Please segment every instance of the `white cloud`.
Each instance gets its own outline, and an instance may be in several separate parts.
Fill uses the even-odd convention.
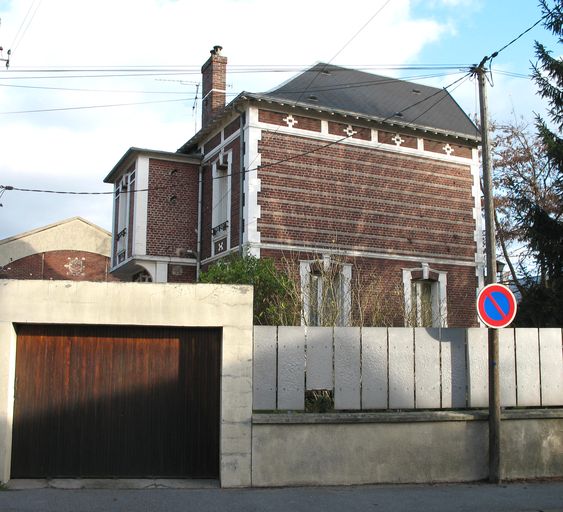
[[[453,32],[453,26],[439,18],[413,18],[411,0],[393,0],[344,48],[345,44],[383,4],[383,0],[314,1],[286,0],[283,4],[254,0],[217,0],[213,3],[157,0],[100,0],[96,1],[53,0],[42,3],[13,54],[11,71],[0,71],[0,84],[137,91],[185,91],[185,95],[70,91],[0,87],[0,112],[187,98],[186,101],[58,112],[0,115],[0,183],[26,187],[71,190],[104,190],[102,180],[130,145],[174,151],[195,132],[192,108],[195,86],[185,82],[200,81],[200,67],[214,44],[222,44],[233,71],[243,65],[287,65],[295,68],[333,59],[335,64],[352,66],[414,62],[423,48]],[[0,211],[0,238],[73,215],[81,215],[109,229],[111,215],[111,200],[96,198],[80,199],[70,196],[42,196],[6,193]],[[191,66],[191,74],[161,76],[165,81],[149,77],[14,79],[23,67],[53,68],[49,76],[58,76],[54,68],[171,65]],[[282,73],[232,73],[228,77],[231,93],[268,90],[290,76]],[[31,2],[0,2],[0,41],[6,49],[11,45]],[[25,77],[39,77],[40,73],[26,73]]]

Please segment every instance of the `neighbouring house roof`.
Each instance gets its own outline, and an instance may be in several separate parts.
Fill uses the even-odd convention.
[[[479,130],[448,92],[447,90],[416,83],[323,63],[318,63],[274,89],[263,93],[243,92],[227,105],[222,114],[216,117],[207,127],[196,134],[179,149],[180,153],[189,152],[204,137],[212,132],[242,103],[251,100],[305,108],[322,112],[356,117],[385,123],[399,127],[417,128],[476,141],[480,140]]]
[[[0,240],[0,266],[24,257],[38,253],[59,250],[77,250],[110,256],[111,235],[108,231],[80,217],[77,216]]]

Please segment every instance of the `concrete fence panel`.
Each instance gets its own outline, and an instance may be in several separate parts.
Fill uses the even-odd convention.
[[[304,410],[305,385],[305,327],[283,327],[278,330],[278,409]]]
[[[362,409],[386,409],[388,406],[388,355],[387,332],[387,328],[362,328]]]
[[[561,329],[557,328],[540,329],[539,335],[541,382],[542,406],[550,406],[563,405],[563,359],[561,343]]]
[[[539,346],[538,335],[538,329],[532,328],[515,329],[516,357],[517,393],[517,402],[518,406],[536,406],[541,404],[540,389]]]
[[[440,408],[440,336],[439,329],[435,328],[414,328],[415,379],[416,399],[416,408]]]
[[[413,329],[409,328],[388,328],[389,352],[389,407],[393,409],[409,409],[414,408],[415,403],[414,398],[414,341]]]
[[[333,329],[330,327],[308,327],[306,334],[306,384],[307,390],[333,389],[334,385],[333,374]]]
[[[456,328],[440,329],[441,343],[440,342],[441,351],[441,381],[442,395],[441,408],[463,408],[467,406],[468,392],[466,350],[466,329]]]
[[[474,328],[469,328],[467,331],[467,371],[468,393],[468,404],[469,408],[488,407],[488,335],[486,329]]]
[[[360,367],[360,328],[334,327],[334,364],[335,374],[334,405],[336,410],[352,410],[361,408],[360,393],[361,378]]]
[[[253,410],[273,410],[277,408],[277,381],[276,377],[277,355],[277,328],[270,326],[255,326],[254,328],[253,395]]]
[[[516,372],[515,349],[515,338],[514,329],[499,329],[499,370],[500,392],[500,403],[502,407],[512,407],[517,405],[516,394]]]

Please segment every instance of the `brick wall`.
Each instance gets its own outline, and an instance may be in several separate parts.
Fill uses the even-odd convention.
[[[456,259],[473,262],[475,253],[472,186],[473,182],[469,165],[449,164],[428,159],[385,153],[374,149],[353,147],[349,145],[334,145],[291,161],[260,170],[261,188],[258,198],[261,209],[259,228],[262,242],[308,245],[431,258]],[[263,133],[259,147],[264,165],[321,147],[324,142],[278,133]]]
[[[57,280],[90,281],[119,281],[114,277],[108,274],[111,259],[103,255],[81,251],[63,251],[52,251],[31,255],[12,262],[0,269],[0,279],[34,279]]]
[[[171,283],[196,283],[196,266],[177,265],[171,262],[168,266],[168,274],[167,281]]]
[[[198,195],[198,165],[150,158],[149,167],[149,181],[147,231],[147,255],[158,256],[178,256],[178,249],[197,251],[197,237],[196,233],[197,225]]]

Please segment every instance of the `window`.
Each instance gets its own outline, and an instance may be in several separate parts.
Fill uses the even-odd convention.
[[[230,233],[229,226],[230,216],[231,188],[230,186],[231,182],[230,178],[231,170],[232,153],[221,154],[217,161],[213,163],[212,181],[213,197],[212,220],[212,250],[214,255],[228,250],[230,245]]]
[[[305,261],[300,262],[301,274],[301,285],[303,309],[302,314],[302,324],[312,326],[344,326],[350,324],[351,302],[350,292],[351,272],[351,265],[333,262],[328,255],[321,260]]]
[[[428,327],[447,327],[446,272],[433,270],[427,264],[423,264],[418,268],[403,270],[403,278],[405,301],[405,326]]]

